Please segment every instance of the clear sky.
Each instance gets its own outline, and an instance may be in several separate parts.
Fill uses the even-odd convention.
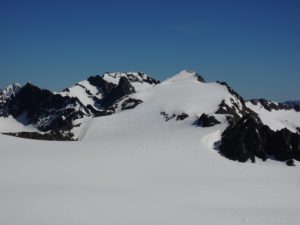
[[[57,91],[92,75],[101,74],[106,71],[142,71],[154,77],[162,80],[184,69],[198,71],[207,81],[225,80],[245,98],[263,97],[274,100],[300,99],[300,0],[205,0],[189,0],[113,1],[100,0],[96,1],[85,0],[79,1],[53,0],[49,1],[17,0],[0,0],[0,88],[17,81],[24,84],[27,80],[42,87]]]

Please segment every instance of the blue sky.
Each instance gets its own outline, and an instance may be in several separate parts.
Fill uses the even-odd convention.
[[[300,0],[245,0],[233,1],[229,0],[167,1],[129,1],[93,1],[87,0],[75,1],[31,1],[0,0],[0,88],[14,82],[24,83],[30,81],[42,87],[57,91],[91,75],[100,74],[106,71],[142,71],[162,80],[184,69],[198,71],[207,81],[225,80],[245,98],[263,97],[279,101],[300,98]]]

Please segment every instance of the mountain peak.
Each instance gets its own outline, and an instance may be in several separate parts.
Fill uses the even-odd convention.
[[[184,69],[184,70],[181,71],[177,74],[184,75],[191,75],[189,74],[194,75],[197,73],[194,71],[189,71]]]
[[[169,79],[169,80],[176,81],[190,80],[190,79],[194,80],[195,78],[199,81],[203,83],[205,83],[205,81],[203,77],[197,73],[198,72],[192,71],[183,70],[181,71]]]

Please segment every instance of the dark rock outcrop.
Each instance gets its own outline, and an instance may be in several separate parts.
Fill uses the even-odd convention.
[[[165,121],[168,121],[176,117],[176,114],[172,113],[174,114],[169,114],[165,112],[161,112],[160,115],[162,115],[165,119]]]
[[[294,160],[292,159],[290,159],[286,161],[286,164],[289,166],[295,166]]]
[[[204,113],[199,117],[200,118],[196,121],[195,121],[194,125],[204,127],[209,127],[213,126],[217,124],[220,124],[220,120],[219,122],[214,116],[210,116]]]
[[[181,113],[176,115],[175,113],[169,114],[165,112],[161,112],[160,115],[162,115],[165,119],[165,121],[168,121],[172,119],[176,118],[176,121],[181,120],[186,120],[184,119],[188,118],[188,114],[184,113]]]
[[[97,117],[111,115],[113,113],[115,112],[112,110],[107,109],[105,110],[97,110],[93,107],[91,105],[87,105],[87,109],[89,109],[93,116]]]
[[[129,98],[127,99],[122,103],[121,108],[123,110],[131,109],[135,108],[135,107],[143,102],[144,101],[137,99]]]
[[[258,116],[254,114],[248,114],[240,119],[236,125],[232,124],[226,129],[222,135],[221,143],[219,148],[221,154],[230,159],[244,162],[250,159],[253,162],[255,162],[255,157],[261,158],[263,161],[269,158],[281,161],[285,161],[293,159],[300,160],[300,135],[292,132],[287,129],[283,129],[279,131],[274,131],[262,123]]]
[[[184,113],[180,113],[182,114],[177,115],[176,120],[183,120],[187,118],[188,118],[188,114]]]
[[[74,136],[72,133],[68,132],[67,133],[56,131],[52,131],[48,133],[29,132],[25,132],[9,133],[3,133],[3,134],[17,137],[31,139],[42,140],[61,141],[74,141],[78,140],[73,138]]]
[[[104,98],[102,101],[102,106],[105,108],[107,108],[113,105],[113,103],[125,96],[130,94],[135,93],[135,91],[134,87],[130,84],[129,80],[125,77],[121,77],[117,86],[112,89]]]
[[[197,75],[195,75],[198,81],[204,83],[205,83],[205,81],[203,77],[197,73],[195,74]]]

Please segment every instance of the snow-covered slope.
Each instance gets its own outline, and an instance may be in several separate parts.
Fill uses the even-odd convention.
[[[93,225],[103,224],[107,225],[158,224],[170,225],[195,224],[214,224],[218,225],[239,224],[297,224],[300,219],[298,211],[300,205],[299,172],[299,163],[294,167],[288,167],[279,162],[269,160],[265,163],[258,159],[256,164],[240,163],[226,159],[214,148],[214,143],[220,139],[222,131],[228,126],[227,115],[218,113],[221,102],[225,102],[232,106],[243,103],[228,90],[227,86],[216,83],[202,83],[195,74],[184,71],[158,85],[129,95],[119,100],[116,112],[112,115],[94,118],[83,121],[85,134],[80,142],[50,142],[19,139],[0,135],[0,224],[61,225],[69,224],[84,225],[88,224]],[[221,123],[210,127],[192,125],[204,113],[215,116]],[[133,108],[124,110],[120,107],[121,103],[129,99],[137,99],[142,101]],[[177,117],[185,113],[188,117]]]
[[[98,99],[102,99],[103,97],[103,91],[90,83],[88,80],[84,80],[67,89],[66,89],[59,93],[63,96],[77,97],[81,102],[84,106],[90,105],[96,108],[96,103],[95,98]]]
[[[258,114],[263,123],[268,126],[274,131],[279,130],[286,128],[293,132],[297,132],[297,128],[300,128],[300,112],[297,111],[293,108],[290,109],[286,108],[267,108],[260,102],[256,102],[256,104],[250,101],[247,101],[246,106]],[[271,103],[277,106],[279,104],[275,102]]]
[[[0,133],[20,132],[34,132],[38,131],[36,128],[31,125],[24,125],[22,122],[22,118],[18,118],[19,120],[19,121],[11,116],[7,116],[9,117],[0,117]]]

